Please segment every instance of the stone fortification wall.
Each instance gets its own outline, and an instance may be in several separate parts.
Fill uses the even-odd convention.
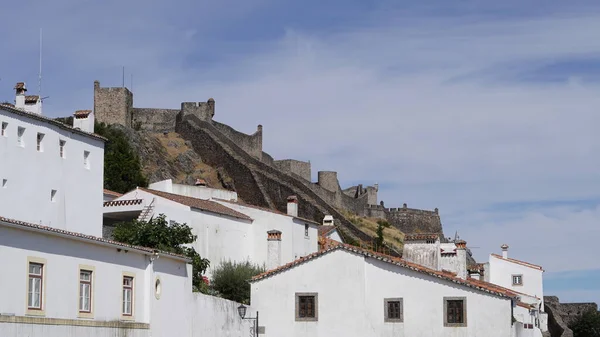
[[[558,297],[554,296],[544,296],[544,301],[546,306],[551,306],[554,310],[554,314],[560,316],[561,319],[567,326],[572,324],[583,314],[589,311],[598,311],[598,304],[590,302],[588,303],[560,303]]]
[[[272,156],[267,153],[263,151],[262,153],[261,160],[264,163],[272,166],[276,165],[273,163],[275,162]]]
[[[180,110],[178,109],[164,109],[142,108],[132,108],[132,120],[131,124],[133,128],[138,130],[141,129],[149,131],[160,132],[166,131],[171,132],[175,130],[176,118]]]
[[[290,159],[284,160],[278,160],[274,161],[274,166],[280,170],[287,173],[292,173],[310,182],[311,180],[311,166],[310,162],[306,162]]]
[[[258,125],[257,130],[254,134],[250,135],[245,134],[237,131],[231,127],[227,125],[214,121],[213,122],[213,126],[217,129],[224,135],[234,142],[238,146],[252,156],[260,160],[261,160],[263,151],[262,150],[262,125]]]
[[[436,233],[443,234],[443,231],[438,209],[437,208],[433,211],[408,208],[405,203],[402,208],[386,208],[381,205],[370,205],[365,208],[365,215],[369,217],[382,218],[387,220],[394,227],[405,233]]]
[[[118,124],[131,127],[131,114],[133,106],[133,95],[126,87],[110,87],[102,88],[99,81],[94,81],[94,112],[96,120],[108,124]]]

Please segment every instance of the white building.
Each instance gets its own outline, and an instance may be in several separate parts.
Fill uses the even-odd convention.
[[[433,270],[413,263],[343,244],[334,244],[324,250],[255,277],[251,283],[252,305],[260,314],[260,326],[264,327],[265,336],[349,336],[382,336],[473,336],[500,337],[517,336],[512,322],[512,313],[518,302],[517,296],[506,289],[485,282],[457,277],[453,274]]]
[[[102,201],[104,138],[92,133],[93,129],[76,129],[41,115],[41,109],[28,110],[22,86],[17,85],[16,106],[0,105],[0,192],[0,214],[5,217],[82,233],[101,237]]]
[[[151,186],[187,194],[178,194],[152,189],[138,188],[104,204],[105,237],[110,237],[110,228],[119,222],[134,219],[146,220],[163,213],[168,220],[186,224],[192,228],[193,234],[198,236],[193,246],[200,255],[211,262],[211,268],[217,267],[221,262],[228,261],[242,262],[247,261],[263,266],[272,267],[287,263],[317,251],[318,243],[317,223],[297,216],[297,199],[293,197],[287,201],[290,215],[238,202],[234,192],[212,189],[201,186],[188,186],[169,183],[160,182]],[[202,199],[197,196],[213,199]],[[211,275],[211,269],[206,274]]]

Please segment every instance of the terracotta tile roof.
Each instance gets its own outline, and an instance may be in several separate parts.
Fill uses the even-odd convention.
[[[533,264],[526,262],[510,258],[505,259],[500,255],[492,253],[491,255],[499,259],[522,265],[528,267],[539,270],[544,271],[542,267],[538,265]]]
[[[103,193],[109,195],[116,196],[114,197],[119,197],[123,195],[123,194],[113,191],[107,189],[103,189]]]
[[[25,97],[25,103],[35,103],[39,100],[39,96],[37,95],[28,95],[26,96]]]
[[[21,229],[37,231],[52,235],[63,236],[86,241],[91,243],[100,244],[107,244],[118,248],[135,250],[140,252],[152,254],[157,253],[160,255],[171,257],[189,262],[192,262],[186,256],[144,247],[131,245],[98,237],[88,235],[64,230],[46,226],[39,225],[22,221],[7,218],[0,216],[0,224]]]
[[[524,302],[519,301],[515,304],[518,306],[529,309],[534,308],[535,308],[535,305],[531,304],[524,303]]]
[[[19,82],[15,85],[14,89],[24,89],[25,87],[25,83],[23,82]]]
[[[246,203],[238,201],[234,201],[216,198],[214,199],[217,200],[241,206],[255,209],[280,215],[292,217],[286,213],[280,212],[279,210],[267,208]],[[320,223],[313,220],[308,219],[300,217],[293,217],[295,218],[304,221],[319,225],[320,225]]]
[[[318,235],[321,236],[326,236],[332,232],[336,229],[335,226],[323,226],[323,225],[318,227]]]
[[[509,298],[515,298],[518,296],[509,289],[503,288],[487,282],[470,279],[462,279],[458,278],[452,273],[433,270],[415,263],[409,262],[403,259],[367,250],[346,244],[338,243],[332,240],[327,241],[328,248],[301,258],[279,267],[258,275],[252,278],[251,282],[255,282],[278,274],[331,252],[338,250],[343,250],[352,253],[358,254],[370,258],[374,258],[387,263],[408,269],[472,288],[498,296]]]
[[[435,240],[439,238],[439,234],[431,233],[417,233],[415,234],[406,234],[404,240],[405,241],[411,241],[426,240],[430,239]]]
[[[34,119],[40,121],[45,122],[71,132],[90,137],[99,140],[103,141],[107,141],[107,139],[99,135],[92,133],[87,132],[77,129],[45,116],[32,113],[26,111],[15,107],[10,105],[0,103],[0,109],[11,112],[16,114]]]
[[[246,215],[213,201],[195,198],[171,193],[138,187],[141,190],[175,202],[195,208],[205,211],[228,216],[245,220],[253,221],[253,219]]]
[[[88,117],[89,114],[92,113],[92,110],[76,110],[74,114],[75,118],[84,118]]]

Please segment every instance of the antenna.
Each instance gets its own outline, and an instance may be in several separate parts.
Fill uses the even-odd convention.
[[[43,37],[42,32],[42,28],[40,28],[40,32],[39,49],[39,69],[38,88],[38,94],[41,99],[42,83],[42,43]]]

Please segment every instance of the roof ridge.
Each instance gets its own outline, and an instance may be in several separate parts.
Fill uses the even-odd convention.
[[[512,262],[526,266],[536,269],[539,269],[543,271],[543,267],[542,266],[527,262],[519,260],[512,258],[505,258],[502,256],[498,254],[492,253],[491,255],[498,258],[511,262]]]

